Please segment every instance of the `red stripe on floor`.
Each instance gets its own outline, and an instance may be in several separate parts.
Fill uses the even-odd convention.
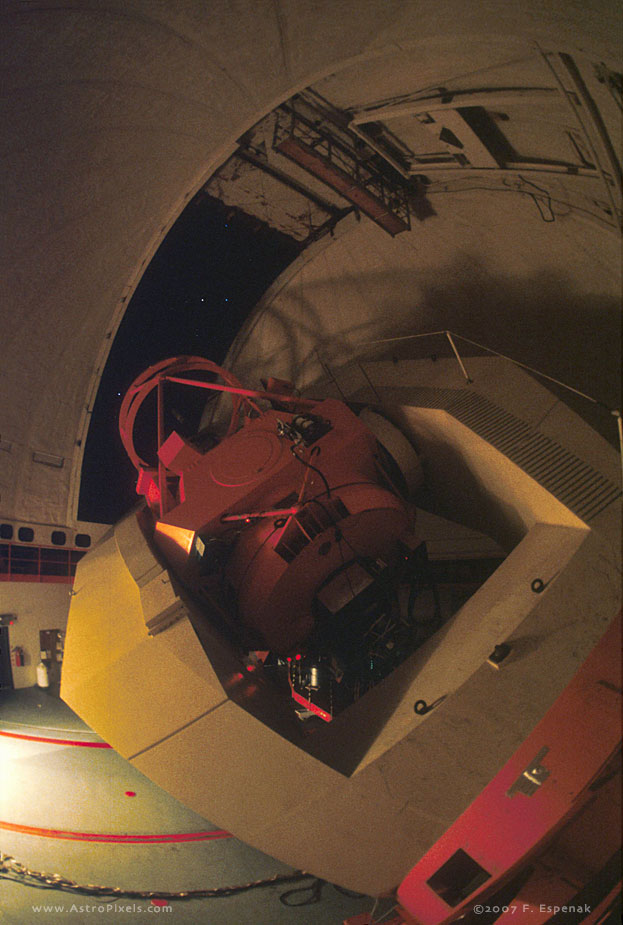
[[[19,739],[27,741],[41,742],[51,744],[76,747],[84,747],[110,749],[110,745],[104,742],[94,742],[52,738],[15,733],[0,730],[0,736]]]
[[[108,834],[68,831],[35,827],[0,821],[0,829],[24,834],[50,838],[76,840],[81,841],[126,844],[145,844],[183,842],[214,840],[233,837],[230,833],[223,830],[215,830],[200,832],[147,835]]]

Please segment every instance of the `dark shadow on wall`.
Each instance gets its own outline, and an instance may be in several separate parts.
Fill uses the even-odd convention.
[[[554,385],[544,383],[614,446],[618,446],[616,423],[608,409],[620,407],[620,316],[618,300],[609,295],[580,293],[570,275],[545,271],[522,277],[492,273],[481,258],[464,253],[453,262],[425,272],[417,268],[415,251],[413,269],[389,268],[306,283],[304,276],[294,276],[280,294],[251,321],[242,339],[242,359],[235,367],[250,386],[258,386],[260,377],[273,374],[300,381],[302,370],[307,378],[324,378],[318,355],[335,371],[354,356],[370,357],[370,340],[448,329],[535,368],[593,396],[607,407],[593,405]],[[117,432],[117,413],[125,390],[135,376],[153,362],[174,354],[195,353],[220,361],[233,337],[274,277],[292,262],[299,250],[235,226],[222,209],[208,219],[198,209],[179,230],[176,244],[160,250],[143,278],[114,343],[95,406],[85,456],[80,512],[83,519],[113,523],[135,502],[133,468],[125,456]],[[449,354],[447,345],[421,339],[390,346],[402,358]],[[462,348],[466,357],[482,352],[465,343]],[[269,322],[271,334],[262,336],[262,320]],[[362,306],[360,321],[351,307],[359,301]]]
[[[618,444],[616,423],[609,410],[620,407],[620,358],[621,324],[619,300],[610,295],[580,293],[571,278],[561,273],[539,272],[525,278],[492,274],[478,257],[464,256],[432,273],[391,269],[304,285],[295,281],[262,313],[250,332],[250,341],[257,337],[250,364],[242,358],[240,369],[260,368],[296,379],[307,364],[316,365],[315,348],[334,371],[355,357],[368,358],[373,355],[367,342],[378,339],[448,329],[555,378],[595,398],[602,406],[594,404],[540,378],[541,382],[584,419],[616,448]],[[378,349],[393,352],[402,359],[450,355],[442,337],[440,342],[426,339],[401,342]],[[369,318],[340,329],[334,318],[344,304],[351,308],[358,292],[362,294],[362,310]],[[262,344],[261,318],[270,322],[270,339]],[[460,348],[466,357],[485,353],[464,342]],[[379,305],[376,317],[370,317],[373,304]],[[331,305],[327,304],[327,292],[331,292]]]
[[[521,279],[490,275],[478,259],[462,261],[453,267],[451,287],[437,278],[423,281],[425,311],[444,322],[442,326],[517,360],[582,391],[601,402],[605,407],[596,406],[551,383],[543,383],[614,445],[618,446],[616,426],[609,409],[620,408],[621,317],[619,300],[611,295],[578,293],[571,279],[562,273],[542,272]],[[465,344],[466,354],[473,348]]]

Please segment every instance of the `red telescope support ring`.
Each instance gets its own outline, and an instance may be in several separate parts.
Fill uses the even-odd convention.
[[[233,374],[207,359],[194,356],[180,356],[161,361],[151,366],[134,380],[124,397],[119,416],[119,432],[125,449],[130,459],[137,470],[149,468],[151,464],[145,461],[139,456],[134,443],[134,426],[138,411],[149,394],[170,376],[190,371],[206,371],[217,374],[231,389],[242,389],[242,385]],[[228,435],[237,429],[240,409],[243,403],[248,403],[249,399],[240,394],[232,393],[233,408]]]

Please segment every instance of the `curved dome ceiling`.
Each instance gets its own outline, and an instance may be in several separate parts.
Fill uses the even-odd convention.
[[[223,4],[147,0],[44,3],[8,2],[2,10],[5,226],[3,324],[0,345],[2,382],[0,508],[4,517],[63,524],[75,523],[82,456],[92,406],[112,338],[146,264],[186,203],[238,149],[238,141],[283,101],[310,87],[365,132],[379,123],[408,148],[424,121],[386,109],[437,94],[440,107],[452,108],[443,92],[472,93],[471,108],[486,110],[478,93],[496,91],[494,111],[509,117],[503,90],[547,92],[557,97],[555,114],[542,104],[496,126],[521,160],[513,169],[491,169],[485,150],[454,161],[454,173],[418,165],[413,176],[425,177],[426,216],[413,215],[411,230],[393,237],[365,216],[348,215],[300,257],[242,331],[230,358],[247,378],[286,373],[304,382],[317,374],[316,347],[337,363],[374,338],[448,328],[581,387],[611,407],[617,404],[620,191],[604,139],[617,150],[616,73],[620,74],[617,5],[607,2],[428,2],[263,0]],[[446,120],[458,118],[456,108],[440,121],[443,152],[467,145]],[[560,134],[551,129],[566,106],[569,111],[559,127],[577,158],[561,171]],[[581,91],[589,79],[601,96],[595,113]],[[472,121],[468,143],[478,145],[479,131]],[[580,76],[563,67],[568,57]]]

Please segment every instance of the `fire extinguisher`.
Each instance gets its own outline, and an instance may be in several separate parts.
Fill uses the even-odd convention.
[[[23,667],[25,663],[25,659],[24,652],[22,647],[17,646],[12,649],[14,656],[14,662],[16,667]]]

